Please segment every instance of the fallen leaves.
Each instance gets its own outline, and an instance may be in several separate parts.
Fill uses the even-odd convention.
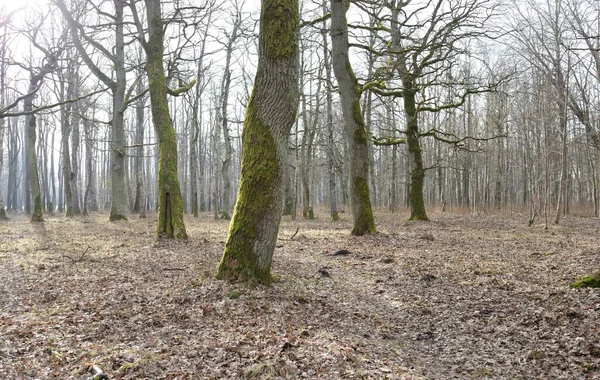
[[[108,223],[106,215],[70,219],[48,218],[41,233],[24,220],[11,219],[11,231],[0,231],[0,378],[92,378],[94,365],[112,379],[332,378],[369,378],[380,379],[513,377],[518,378],[600,378],[599,290],[590,289],[570,290],[570,282],[600,266],[594,219],[567,218],[548,233],[521,220],[502,216],[467,216],[435,214],[429,223],[407,223],[402,215],[378,215],[378,236],[349,237],[349,224],[320,221],[283,221],[273,269],[280,279],[271,286],[252,289],[214,279],[214,272],[222,252],[228,225],[206,218],[185,220],[191,238],[188,244],[152,240],[153,218],[132,220],[126,223]]]

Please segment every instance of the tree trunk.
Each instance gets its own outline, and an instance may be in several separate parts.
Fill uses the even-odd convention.
[[[327,133],[327,164],[329,184],[329,192],[330,216],[332,221],[338,221],[340,220],[337,208],[337,202],[335,170],[335,144],[334,137],[333,114],[332,79],[330,56],[329,48],[327,45],[328,40],[326,31],[327,29],[327,22],[323,20],[323,56],[326,79],[326,116],[325,114]],[[323,6],[323,13],[326,14],[327,12],[326,6],[324,1]]]
[[[112,86],[113,100],[112,107],[111,136],[112,143],[111,150],[111,194],[112,200],[110,208],[110,221],[126,220],[126,194],[125,171],[125,142],[124,119],[126,83],[125,50],[123,20],[124,0],[114,0],[115,8],[115,51],[116,59],[113,60],[116,79]]]
[[[418,121],[415,100],[415,92],[406,89],[415,88],[410,80],[404,79],[403,84],[404,89],[403,94],[404,105],[407,122],[406,133],[406,137],[409,154],[411,161],[410,165],[411,169],[410,174],[409,197],[409,202],[411,210],[410,220],[428,220],[424,204],[423,189],[425,173],[419,137]]]
[[[71,118],[71,173],[70,177],[72,196],[72,210],[75,215],[82,213],[80,204],[78,180],[79,176],[79,162],[80,132],[80,126],[79,128],[80,118],[79,114],[80,110],[76,109]],[[74,79],[75,87],[73,93],[74,98],[77,97],[79,92],[77,88],[78,82],[77,68],[75,68]],[[75,103],[74,108],[77,108],[77,103]]]
[[[36,142],[36,128],[37,120],[35,114],[31,114],[26,117],[27,139],[26,145],[27,163],[27,169],[29,180],[30,194],[26,195],[33,200],[33,207],[30,220],[32,222],[39,222],[43,221],[43,215],[40,184],[39,179],[39,173],[37,165]],[[29,93],[33,92],[42,78],[36,75],[31,78],[30,82]],[[24,105],[24,111],[28,112],[32,110],[33,95],[30,95],[25,98]]]
[[[231,81],[231,72],[230,68],[232,55],[235,42],[239,36],[238,32],[242,21],[241,14],[237,13],[231,34],[226,46],[226,53],[225,68],[221,84],[220,109],[220,114],[219,114],[224,141],[224,154],[221,169],[221,174],[223,182],[223,187],[221,209],[219,216],[220,219],[230,219],[231,197],[231,187],[230,169],[232,158],[232,145],[228,127],[228,111],[229,93]]]
[[[289,134],[296,118],[299,98],[298,93],[298,49],[299,21],[298,0],[262,0],[260,23],[258,66],[253,91],[247,107],[242,137],[242,168],[238,195],[223,256],[218,268],[217,277],[222,279],[267,283],[272,281],[270,270],[281,218],[284,176],[286,167]]]
[[[135,190],[133,212],[140,214],[140,217],[145,217],[144,190],[144,127],[144,116],[145,98],[141,97],[137,102],[136,109],[136,119],[135,146],[134,171],[136,185]],[[138,82],[137,89],[138,95],[144,90],[143,83],[140,79]]]
[[[334,72],[338,81],[347,138],[349,147],[350,171],[350,199],[353,216],[353,224],[352,235],[360,235],[376,233],[374,218],[371,205],[368,179],[369,171],[369,164],[368,135],[360,108],[360,97],[361,93],[354,73],[350,64],[348,52],[349,48],[347,23],[346,18],[347,2],[343,0],[331,0],[331,27],[332,49],[332,60]]]
[[[70,125],[69,124],[69,115],[72,105],[69,104],[64,106],[61,110],[61,147],[62,181],[64,194],[65,214],[68,217],[73,216],[72,205],[72,194],[70,178],[71,172],[69,146]],[[64,86],[61,82],[61,97],[64,101],[65,97],[64,93]],[[67,90],[67,94],[71,94],[72,85],[69,83]]]
[[[164,33],[160,0],[146,0],[148,23],[148,41],[145,45],[147,60],[146,64],[153,122],[157,136],[159,153],[158,176],[158,222],[157,231],[158,237],[174,238],[181,240],[187,239],[183,216],[183,201],[178,180],[176,135],[169,112],[167,97],[167,83],[163,63],[163,45]]]
[[[85,160],[85,167],[87,183],[84,198],[84,215],[89,211],[93,212],[98,211],[98,203],[96,187],[96,172],[93,166],[93,152],[95,141],[95,135],[93,129],[93,125],[91,121],[85,119],[84,124],[84,134],[86,147]]]
[[[408,199],[411,211],[410,220],[428,220],[425,208],[423,192],[425,172],[419,138],[418,112],[416,101],[416,92],[415,79],[408,69],[405,54],[400,53],[399,56],[398,68],[403,89],[403,99],[406,121],[406,143],[408,147],[410,174],[410,179]],[[392,9],[392,41],[393,49],[397,51],[402,51],[400,41],[401,35],[398,19],[400,10],[397,6]]]
[[[5,93],[6,95],[6,79],[7,63],[5,59],[6,58],[7,48],[6,44],[7,40],[7,28],[8,24],[5,24],[0,49],[0,107],[4,107],[6,100]],[[3,117],[0,121],[0,178],[2,178],[2,174],[4,161],[4,151],[5,121]],[[5,206],[2,195],[2,190],[0,187],[0,220],[4,220],[7,219]]]

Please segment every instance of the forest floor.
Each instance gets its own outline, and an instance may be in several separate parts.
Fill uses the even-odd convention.
[[[253,289],[215,279],[214,274],[225,244],[228,222],[212,220],[207,213],[200,219],[187,218],[188,243],[157,242],[154,237],[156,216],[110,224],[107,214],[70,218],[47,216],[44,224],[31,224],[21,215],[0,223],[0,379],[88,379],[93,364],[104,370],[110,379],[260,379],[293,378],[451,379],[509,378],[600,379],[600,289],[569,289],[571,281],[600,268],[600,220],[591,218],[566,217],[557,225],[527,227],[525,215],[470,215],[431,213],[431,222],[408,222],[406,213],[376,215],[379,235],[350,237],[350,215],[344,214],[345,222],[331,223],[323,212],[315,221],[283,220],[272,268],[278,279],[272,286]],[[331,255],[341,249],[350,251],[348,255]]]

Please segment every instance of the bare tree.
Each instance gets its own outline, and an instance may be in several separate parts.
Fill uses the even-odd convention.
[[[283,187],[287,159],[288,137],[297,114],[298,104],[299,13],[297,0],[261,0],[258,66],[253,89],[247,109],[242,138],[242,168],[240,185],[224,253],[218,268],[217,277],[223,279],[267,283],[272,281],[270,270],[281,218]]]
[[[350,175],[349,185],[350,189],[351,206],[353,215],[353,224],[352,235],[360,235],[376,233],[376,229],[371,205],[368,178],[369,173],[368,140],[369,136],[364,121],[360,105],[361,90],[349,59],[348,27],[346,18],[347,4],[344,0],[331,0],[331,21],[332,61],[333,69],[338,82],[347,141],[349,147]]]

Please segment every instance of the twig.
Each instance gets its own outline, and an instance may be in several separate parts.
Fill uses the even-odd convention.
[[[289,240],[291,240],[297,235],[299,231],[299,227],[298,226],[295,232],[290,238]]]
[[[87,246],[87,247],[82,254],[78,259],[74,259],[71,257],[67,255],[65,255],[63,256],[71,260],[72,264],[73,263],[81,262],[84,258],[87,253],[91,247],[89,246]]]

